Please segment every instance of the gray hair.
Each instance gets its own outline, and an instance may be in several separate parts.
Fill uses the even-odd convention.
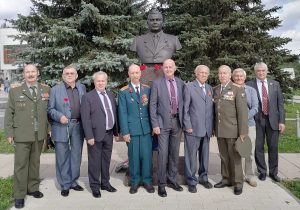
[[[72,65],[69,65],[65,67],[64,67],[63,71],[69,69],[74,69],[77,73],[77,70],[75,66],[71,64]]]
[[[95,80],[97,76],[103,75],[107,82],[108,76],[104,71],[97,71],[99,72],[95,72],[92,77],[93,80]]]
[[[194,72],[196,75],[198,71],[204,68],[206,68],[208,71],[208,75],[210,73],[210,69],[205,65],[199,65],[195,68]]]
[[[245,70],[241,68],[239,68],[235,69],[232,73],[233,77],[236,73],[240,73],[240,72],[244,74],[245,77],[245,79],[247,75]]]
[[[254,67],[255,72],[259,67],[261,67],[267,71],[268,73],[268,68],[267,64],[263,62],[258,62],[260,63],[256,63]]]
[[[225,69],[226,70],[231,74],[231,68],[227,65],[221,65],[218,69],[219,72],[221,69]]]

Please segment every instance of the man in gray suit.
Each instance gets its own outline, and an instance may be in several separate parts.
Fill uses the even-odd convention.
[[[246,83],[248,85],[256,89],[259,102],[258,113],[254,117],[256,125],[256,138],[255,159],[257,167],[259,174],[258,178],[262,181],[266,180],[267,167],[266,167],[264,151],[265,138],[266,138],[268,149],[269,174],[270,178],[276,182],[280,182],[280,178],[278,176],[278,142],[279,134],[283,133],[285,129],[285,123],[284,102],[283,95],[281,90],[280,85],[277,81],[271,79],[267,79],[268,66],[264,62],[254,64],[254,70],[257,78]]]
[[[95,198],[101,197],[100,188],[109,192],[114,192],[118,191],[109,183],[110,176],[109,171],[113,144],[113,133],[116,137],[117,133],[116,126],[117,114],[115,97],[111,91],[106,90],[107,80],[108,76],[105,72],[101,71],[94,73],[93,77],[95,88],[83,96],[81,110],[81,115],[85,137],[88,145],[88,170],[89,182],[92,193]],[[99,179],[101,173],[101,184]]]
[[[78,77],[76,69],[70,65],[64,68],[62,77],[64,81],[55,86],[51,89],[48,107],[48,112],[53,122],[51,135],[53,140],[55,141],[56,165],[56,174],[57,180],[61,187],[61,195],[65,197],[69,195],[69,189],[73,189],[77,191],[83,191],[83,188],[79,185],[77,181],[80,175],[80,169],[82,153],[83,139],[83,134],[80,113],[80,104],[81,98],[86,91],[85,86],[79,82],[75,82]]]
[[[176,69],[175,62],[168,58],[163,64],[164,77],[159,78],[153,82],[151,90],[150,103],[150,112],[151,122],[154,134],[158,135],[158,195],[165,198],[167,195],[165,188],[168,178],[170,187],[177,191],[182,191],[183,189],[176,181],[176,177],[178,170],[178,164],[180,141],[182,132],[183,118],[183,98],[184,82],[180,79],[174,76]]]
[[[154,80],[158,77],[163,75],[161,65],[166,59],[170,59],[174,53],[178,50],[182,48],[177,36],[167,34],[162,31],[163,19],[163,15],[156,9],[152,9],[149,14],[147,21],[149,32],[143,35],[135,37],[130,49],[135,52],[136,52],[142,63],[141,69],[142,71],[141,82],[148,85]]]
[[[214,115],[213,104],[213,95],[212,97],[213,90],[211,86],[206,83],[209,75],[209,68],[204,65],[198,65],[195,70],[196,80],[187,84],[184,90],[184,118],[183,122],[185,131],[185,176],[189,192],[194,193],[198,192],[196,186],[198,182],[208,189],[213,188],[212,184],[208,180],[207,174],[208,172],[209,150],[209,140],[212,135]],[[198,179],[196,178],[197,162],[197,154],[198,152],[199,164]]]

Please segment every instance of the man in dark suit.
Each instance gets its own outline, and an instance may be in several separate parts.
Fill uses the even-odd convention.
[[[194,193],[198,192],[196,186],[198,182],[206,188],[209,189],[213,187],[211,183],[208,180],[208,172],[209,150],[209,140],[212,135],[214,115],[213,104],[213,90],[211,86],[206,83],[209,75],[209,68],[204,65],[198,65],[195,70],[196,80],[187,84],[184,90],[184,119],[183,121],[185,132],[185,172],[186,181],[188,185],[189,192]],[[196,177],[197,163],[199,160],[199,178]],[[199,159],[197,160],[197,153]]]
[[[184,82],[180,79],[174,76],[176,70],[176,66],[174,61],[168,58],[163,64],[164,77],[159,78],[153,82],[151,90],[150,103],[150,116],[154,134],[158,135],[158,195],[165,198],[167,195],[165,188],[168,179],[170,187],[177,191],[181,191],[184,189],[176,182],[176,178],[178,171],[178,165],[180,141],[182,132],[183,122],[183,98]]]
[[[85,137],[88,147],[88,172],[90,188],[91,188],[93,196],[97,198],[101,197],[100,188],[109,192],[116,192],[117,190],[113,187],[111,185],[109,181],[110,177],[109,170],[111,158],[113,142],[113,133],[116,137],[117,133],[116,126],[117,114],[115,97],[111,91],[106,90],[107,81],[108,77],[106,73],[102,71],[94,73],[93,78],[95,89],[89,92],[82,97],[81,110],[81,116]],[[101,184],[99,179],[101,173]]]
[[[221,162],[221,168],[222,180],[213,186],[216,188],[222,188],[234,185],[234,194],[239,195],[242,193],[243,185],[243,174],[240,154],[236,151],[235,142],[239,136],[242,140],[248,133],[248,111],[245,91],[237,85],[231,82],[231,71],[230,67],[226,65],[219,66],[218,73],[219,79],[221,84],[214,88],[215,116],[215,134],[217,138]]]
[[[259,101],[259,105],[258,112],[254,117],[256,124],[256,138],[255,159],[257,167],[259,174],[258,178],[263,181],[266,179],[267,167],[265,161],[264,149],[265,139],[266,138],[268,149],[269,177],[276,182],[280,182],[280,178],[278,176],[278,143],[279,133],[283,133],[285,129],[285,124],[284,101],[282,92],[280,86],[278,82],[267,78],[268,67],[265,63],[261,62],[255,64],[254,69],[257,78],[246,83],[248,85],[256,89]]]
[[[51,89],[48,110],[49,115],[52,119],[51,136],[55,142],[56,164],[56,174],[57,180],[61,187],[61,195],[65,197],[69,195],[69,189],[73,189],[77,191],[83,191],[83,188],[78,183],[78,179],[80,175],[80,169],[82,153],[83,139],[83,133],[80,114],[80,104],[82,96],[86,91],[85,86],[79,82],[75,82],[78,77],[76,69],[72,66],[68,66],[63,69],[62,82]]]
[[[24,199],[26,194],[38,198],[42,198],[44,194],[39,191],[40,177],[39,179],[40,160],[40,156],[44,140],[46,139],[48,131],[47,106],[49,98],[49,87],[41,84],[37,82],[39,73],[37,68],[34,64],[29,64],[24,67],[23,74],[25,81],[20,87],[15,87],[9,91],[8,104],[5,114],[4,124],[5,132],[8,142],[15,145],[14,178],[14,188],[15,208],[24,208]]]
[[[149,32],[143,35],[135,37],[130,49],[135,52],[137,52],[138,56],[143,64],[141,69],[142,73],[141,82],[148,85],[154,80],[158,77],[163,75],[161,65],[166,59],[170,59],[174,53],[178,50],[182,48],[177,36],[167,34],[162,31],[163,19],[163,15],[156,9],[152,9],[149,14],[147,21]]]
[[[118,101],[118,111],[120,128],[123,138],[128,145],[128,150],[131,184],[130,191],[131,195],[137,192],[139,184],[142,182],[147,192],[154,193],[154,188],[152,184],[152,143],[150,119],[149,109],[150,87],[140,83],[141,71],[138,65],[132,64],[129,68],[128,73],[130,80],[129,84],[122,88],[119,94]]]

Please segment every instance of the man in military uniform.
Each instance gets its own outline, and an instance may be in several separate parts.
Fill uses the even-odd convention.
[[[142,182],[147,192],[153,193],[154,189],[152,185],[152,143],[149,110],[149,101],[150,87],[140,83],[141,73],[139,66],[132,64],[129,68],[128,73],[130,80],[129,84],[121,89],[118,100],[119,104],[118,109],[120,129],[124,139],[128,144],[128,152],[131,182],[130,193],[132,194],[136,193],[140,182]]]
[[[34,64],[29,64],[24,67],[23,74],[25,81],[21,86],[11,89],[9,93],[8,106],[5,113],[5,131],[8,142],[15,145],[14,179],[14,188],[15,208],[24,208],[24,199],[26,194],[38,198],[42,198],[44,194],[39,191],[39,179],[40,157],[44,139],[46,138],[48,129],[47,107],[49,96],[49,87],[41,84],[37,82],[39,73],[37,68]]]
[[[243,88],[241,88],[231,82],[231,70],[229,66],[223,65],[219,67],[218,72],[219,79],[221,84],[214,88],[214,93],[215,111],[216,115],[215,120],[215,134],[217,138],[221,161],[221,168],[222,180],[213,187],[217,188],[221,188],[234,185],[234,194],[238,195],[242,193],[243,185],[243,174],[241,161],[241,157],[235,148],[235,142],[239,136],[242,140],[248,133],[248,114],[246,96]]]

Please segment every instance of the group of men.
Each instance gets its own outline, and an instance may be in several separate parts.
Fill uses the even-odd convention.
[[[264,140],[266,135],[269,155],[269,176],[275,181],[280,181],[278,175],[278,135],[284,131],[284,114],[282,93],[278,82],[266,78],[268,69],[266,63],[255,64],[256,79],[245,85],[246,73],[241,69],[236,69],[233,76],[234,84],[231,80],[231,68],[223,64],[218,70],[220,85],[213,88],[207,83],[209,68],[203,64],[195,68],[195,80],[187,84],[175,76],[176,66],[172,59],[166,59],[162,66],[163,76],[153,81],[151,88],[141,83],[141,68],[134,64],[130,65],[128,72],[130,82],[120,90],[117,102],[113,93],[107,89],[108,75],[102,71],[94,73],[93,78],[95,88],[87,93],[83,84],[76,82],[78,75],[73,65],[63,68],[62,83],[50,88],[37,82],[39,73],[34,64],[25,65],[23,73],[25,81],[23,85],[12,89],[9,93],[9,99],[5,117],[5,131],[9,142],[15,144],[14,186],[15,208],[23,208],[26,194],[40,199],[44,195],[39,190],[39,163],[43,142],[49,131],[47,114],[51,122],[51,136],[55,142],[56,164],[56,176],[61,189],[61,195],[65,197],[69,195],[70,189],[78,191],[85,190],[77,183],[80,175],[81,156],[84,137],[87,142],[89,185],[95,198],[101,197],[100,189],[112,192],[118,191],[110,183],[109,169],[113,144],[113,136],[121,135],[128,146],[130,181],[130,194],[136,193],[142,184],[148,193],[155,192],[152,182],[152,136],[156,135],[158,139],[158,160],[157,165],[158,187],[158,196],[167,197],[166,185],[177,191],[184,190],[177,182],[179,151],[181,138],[184,131],[185,175],[189,193],[196,193],[198,183],[209,189],[214,186],[208,181],[209,141],[212,134],[217,137],[221,161],[222,180],[213,187],[218,188],[233,186],[236,196],[242,193],[244,178],[251,186],[256,186],[252,165],[253,149],[252,156],[246,159],[245,173],[242,168],[242,159],[235,147],[237,138],[245,139],[250,129],[254,135],[252,142],[255,149],[255,158],[260,180],[265,180],[267,171],[264,155]],[[197,177],[197,165],[199,165]]]

